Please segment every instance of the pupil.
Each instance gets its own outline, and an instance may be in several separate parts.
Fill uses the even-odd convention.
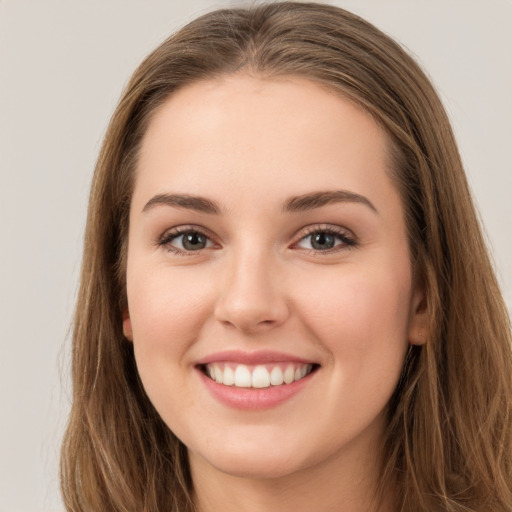
[[[318,233],[313,236],[312,246],[316,249],[328,249],[334,247],[334,236],[327,233]]]
[[[195,250],[204,248],[206,243],[204,236],[199,233],[189,233],[184,235],[183,244],[184,248],[190,250]]]

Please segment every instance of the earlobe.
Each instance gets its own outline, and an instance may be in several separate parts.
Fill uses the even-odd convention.
[[[411,304],[411,316],[409,326],[408,340],[411,345],[424,345],[427,341],[429,333],[429,319],[428,308],[424,292],[421,290],[417,290],[414,294]]]
[[[123,310],[123,333],[124,335],[128,340],[133,342],[133,333],[132,328],[131,321],[128,309]]]
[[[412,345],[416,345],[420,346],[425,344],[427,340],[427,330],[420,327],[414,330],[411,330],[409,336],[409,344]]]

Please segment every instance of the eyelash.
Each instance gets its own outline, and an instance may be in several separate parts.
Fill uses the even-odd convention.
[[[335,253],[340,251],[347,250],[357,247],[358,243],[352,234],[348,230],[337,228],[330,226],[322,227],[316,226],[307,229],[298,240],[292,243],[291,247],[295,247],[304,240],[316,234],[326,234],[337,238],[341,243],[327,250],[303,249],[311,254],[315,255],[319,254],[323,255]],[[182,226],[166,232],[157,240],[157,245],[164,248],[168,251],[180,256],[193,256],[207,248],[195,250],[183,250],[172,245],[172,242],[181,236],[188,234],[197,234],[207,238],[210,242],[214,243],[211,236],[204,230],[196,226]]]
[[[164,248],[168,251],[181,256],[192,256],[200,252],[205,249],[194,251],[189,251],[181,249],[172,245],[172,242],[181,236],[188,234],[198,234],[205,237],[210,241],[212,241],[212,237],[202,229],[196,226],[182,226],[166,232],[157,240],[157,245]]]
[[[307,249],[305,250],[312,251],[313,255],[322,254],[322,255],[335,253],[357,247],[357,242],[355,238],[348,230],[334,227],[332,226],[328,226],[322,227],[316,226],[307,229],[301,236],[298,241],[293,243],[294,247],[304,240],[316,234],[326,234],[334,237],[341,241],[341,244],[339,244],[330,249],[324,250]]]

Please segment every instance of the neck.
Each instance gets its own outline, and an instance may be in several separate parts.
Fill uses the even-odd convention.
[[[377,496],[379,474],[375,459],[355,460],[346,452],[341,460],[336,456],[315,466],[305,468],[283,476],[269,478],[228,474],[215,468],[202,458],[193,454],[189,454],[192,477],[194,484],[194,496],[197,512],[288,512],[308,511],[323,512],[339,511],[354,512],[389,512],[393,510],[391,492],[384,496]]]

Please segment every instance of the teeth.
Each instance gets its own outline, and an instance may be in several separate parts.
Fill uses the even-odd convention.
[[[270,383],[273,385],[281,385],[285,382],[284,381],[283,373],[280,367],[276,366],[277,367],[274,367],[270,373]]]
[[[293,367],[294,366],[289,365],[286,369],[283,376],[285,384],[289,384],[295,381],[295,371]]]
[[[266,388],[271,386],[278,386],[283,384],[290,384],[305,377],[312,371],[312,364],[307,364],[298,365],[296,364],[289,364],[285,367],[282,365],[259,365],[252,367],[242,364],[229,366],[229,364],[221,363],[206,364],[206,374],[213,380],[220,384],[245,388]]]
[[[229,366],[224,367],[223,378],[223,384],[229,386],[234,385],[235,381],[235,377],[234,372]]]
[[[270,375],[267,369],[263,366],[257,366],[254,370],[252,374],[252,387],[257,388],[264,388],[270,386]]]
[[[252,380],[251,377],[251,373],[247,366],[243,365],[238,365],[234,373],[234,385],[237,387],[251,387]],[[219,366],[215,365],[216,369]]]

